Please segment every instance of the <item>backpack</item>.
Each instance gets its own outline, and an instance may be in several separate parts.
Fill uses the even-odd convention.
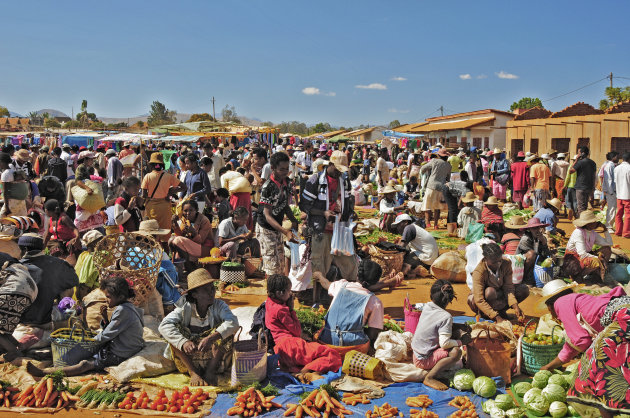
[[[271,354],[275,354],[273,349],[275,345],[272,335],[270,331],[265,325],[266,303],[267,302],[263,302],[257,309],[254,314],[251,329],[249,333],[253,340],[258,340],[258,332],[262,329],[264,337],[266,338],[267,342],[268,352]]]
[[[58,157],[54,157],[48,161],[48,169],[47,174],[51,176],[56,176],[63,184],[67,179],[67,163],[62,159]]]

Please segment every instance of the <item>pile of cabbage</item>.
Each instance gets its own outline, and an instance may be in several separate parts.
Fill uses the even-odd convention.
[[[457,390],[464,391],[468,391],[472,390],[476,394],[485,398],[492,398],[496,393],[497,389],[496,384],[491,378],[484,376],[476,377],[471,369],[460,369],[455,374],[453,378],[453,385]]]
[[[493,418],[507,418],[524,417],[529,413],[535,416],[550,416],[554,418],[577,415],[571,406],[566,405],[566,393],[570,386],[570,377],[560,374],[553,374],[546,370],[541,370],[534,375],[531,383],[527,382],[521,382],[514,385],[513,390],[516,395],[523,399],[523,405],[517,406],[510,395],[498,395],[495,399],[484,402],[482,410]]]

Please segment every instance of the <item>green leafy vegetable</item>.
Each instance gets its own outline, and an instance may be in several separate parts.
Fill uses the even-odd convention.
[[[304,332],[311,337],[324,326],[324,315],[317,312],[310,308],[302,308],[295,311]]]

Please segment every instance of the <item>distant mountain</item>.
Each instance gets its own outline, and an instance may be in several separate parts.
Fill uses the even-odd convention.
[[[10,113],[9,117],[18,117],[23,118],[24,116],[15,112],[11,111],[8,112]]]
[[[52,117],[69,117],[68,115],[63,112],[59,111],[55,109],[42,109],[35,112],[39,115],[42,115],[43,113],[47,113]]]

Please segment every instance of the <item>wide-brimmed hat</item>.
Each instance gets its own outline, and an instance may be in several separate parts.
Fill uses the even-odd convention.
[[[574,282],[570,283],[566,283],[564,280],[558,279],[554,279],[545,284],[542,290],[542,297],[537,307],[538,310],[546,310],[546,301],[560,293],[567,290],[572,290],[580,285]]]
[[[164,162],[162,154],[159,152],[155,152],[151,154],[150,158],[149,163],[158,164],[164,164]]]
[[[517,157],[525,157],[525,153],[523,151],[519,151],[517,154]]]
[[[145,235],[166,235],[172,232],[168,229],[163,229],[159,227],[158,221],[154,219],[146,220],[140,222],[139,229],[137,233]]]
[[[438,156],[442,157],[446,157],[450,156],[450,154],[447,150],[442,148],[437,153]]]
[[[30,157],[30,154],[28,150],[24,149],[19,149],[19,150],[15,152],[15,155],[18,160],[23,161],[28,161]]]
[[[209,272],[203,268],[199,268],[190,273],[187,278],[188,286],[187,292],[189,292],[196,288],[202,287],[208,284],[212,283],[216,281],[216,279],[213,279]]]
[[[385,186],[380,192],[382,194],[396,193],[396,189],[393,187],[389,185]]]
[[[337,150],[332,153],[330,157],[329,164],[334,164],[335,168],[342,172],[346,172],[350,169],[348,167],[348,162],[347,155],[342,151]]]
[[[394,226],[404,221],[414,222],[410,215],[406,214],[401,214],[397,216],[395,220],[391,225],[392,226]]]
[[[493,153],[494,154],[501,154],[502,152],[502,150],[498,148],[494,148]]]
[[[97,242],[103,238],[104,236],[102,233],[96,230],[91,230],[84,234],[84,235],[81,240],[84,247],[85,246],[86,247]]]
[[[520,229],[531,229],[541,227],[546,227],[549,225],[542,222],[539,218],[533,217],[527,222],[526,226],[525,226]]]
[[[106,157],[107,156],[112,155],[116,155],[116,151],[114,149],[111,148],[109,149],[105,152]]]
[[[71,145],[67,143],[66,143],[62,145],[62,149],[71,149]]]
[[[545,153],[541,155],[541,158],[547,160],[549,160],[551,158],[549,154]]]
[[[499,203],[497,198],[495,197],[497,196],[490,196],[486,202],[483,203],[486,205],[498,205]]]
[[[469,191],[470,192],[467,192],[465,196],[461,198],[461,201],[465,203],[469,203],[478,200],[478,197],[473,192]]]
[[[588,210],[581,212],[578,218],[573,221],[573,224],[577,227],[583,227],[589,224],[594,223],[600,223],[600,221],[592,210]]]
[[[527,226],[527,222],[526,222],[524,217],[520,215],[514,215],[504,224],[505,228],[512,229],[521,229]]]
[[[564,153],[558,153],[557,157],[558,159],[565,158],[566,156],[566,154]]]
[[[563,204],[561,200],[557,198],[554,198],[550,200],[546,200],[548,201],[546,202],[555,208],[559,211],[562,209]]]
[[[82,151],[81,153],[80,151],[78,158],[79,160],[86,159],[93,159],[95,158],[95,154],[93,152],[89,151]]]
[[[420,148],[416,148],[413,152],[414,155],[422,155],[422,150]]]

